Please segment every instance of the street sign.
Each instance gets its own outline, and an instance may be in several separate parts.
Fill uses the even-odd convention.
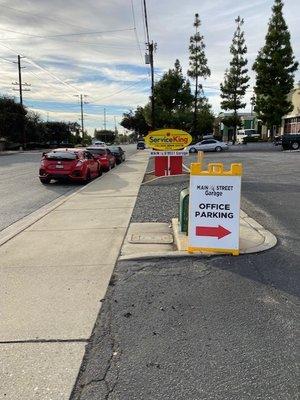
[[[144,139],[148,147],[149,147],[155,150],[167,151],[168,150],[174,151],[183,149],[191,143],[192,139],[191,135],[181,130],[173,129],[163,129],[155,131],[149,133]]]
[[[200,163],[191,164],[190,188],[189,211],[188,248],[188,252],[215,252],[230,253],[235,255],[239,255],[239,236],[241,182],[242,168],[242,164],[231,164],[231,169],[225,171],[222,163],[208,164],[208,170],[202,170]]]
[[[150,152],[150,156],[156,156],[154,157],[161,156],[167,156],[171,157],[178,156],[188,156],[189,154],[189,152],[184,150],[176,151],[155,151],[155,150]]]

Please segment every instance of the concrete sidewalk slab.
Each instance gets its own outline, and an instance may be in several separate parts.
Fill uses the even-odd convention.
[[[60,209],[60,208],[36,223],[26,230],[29,231],[70,230],[99,229],[127,228],[130,218],[132,208],[126,208],[109,210],[99,209],[95,211],[90,209],[86,210],[74,210]]]
[[[168,253],[174,251],[174,245],[169,243],[170,244],[162,243],[161,239],[162,235],[169,235],[173,233],[171,228],[169,224],[163,223],[131,223],[127,232],[127,234],[122,247],[121,254],[121,259],[128,257],[136,255],[136,254],[151,255],[158,253]],[[143,243],[132,243],[132,235],[139,235],[157,237],[157,241],[155,244],[153,240],[151,244]]]
[[[127,228],[122,227],[117,229],[87,229],[68,231],[63,230],[49,231],[24,231],[12,240],[0,247],[0,252],[1,266],[6,267],[22,267],[67,266],[100,265],[109,263],[114,264],[118,255],[121,244]]]
[[[0,344],[0,351],[1,355],[0,362],[0,395],[1,399],[10,400],[68,400],[72,390],[73,384],[77,375],[77,370],[73,365],[79,365],[84,354],[85,348],[85,343],[23,343],[21,344]]]
[[[61,339],[65,340],[80,339],[88,339],[101,304],[99,300],[104,297],[111,273],[111,264],[105,264],[100,266],[90,266],[64,267],[66,266],[40,268],[38,273],[36,267],[5,267],[0,269],[1,279],[0,283],[1,303],[6,305],[1,314],[0,342],[32,340],[46,340]]]
[[[111,199],[108,197],[103,197],[101,194],[100,196],[86,197],[83,202],[83,196],[76,196],[76,198],[69,200],[63,204],[59,207],[59,211],[66,210],[92,210],[94,211],[104,209],[108,211],[117,209],[132,208],[133,210],[135,202],[135,196],[129,197],[116,197],[112,203]]]
[[[81,195],[87,196],[90,195],[99,195],[100,192],[102,196],[110,195],[114,195],[116,196],[120,194],[124,196],[136,195],[138,193],[141,181],[140,180],[141,178],[140,173],[134,173],[128,172],[128,174],[119,174],[115,173],[111,175],[109,180],[107,175],[102,179],[97,180],[94,185],[89,185],[85,190],[81,192]]]

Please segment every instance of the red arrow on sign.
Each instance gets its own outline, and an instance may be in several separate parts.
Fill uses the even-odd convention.
[[[225,228],[219,225],[218,227],[211,227],[197,226],[196,229],[196,236],[203,236],[216,237],[219,239],[218,240],[230,234],[231,234],[231,232]]]

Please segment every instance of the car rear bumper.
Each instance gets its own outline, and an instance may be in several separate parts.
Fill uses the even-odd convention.
[[[72,171],[72,173],[71,174],[67,173],[65,173],[65,171],[56,172],[51,172],[40,170],[39,177],[40,178],[45,178],[57,180],[65,180],[78,181],[82,181],[86,178],[85,177],[82,172],[83,171]]]
[[[100,163],[100,167],[106,169],[110,167],[110,162],[107,160],[101,160]]]

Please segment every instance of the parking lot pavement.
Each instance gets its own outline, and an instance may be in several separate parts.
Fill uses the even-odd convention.
[[[89,184],[54,210],[0,247],[0,265],[1,318],[0,347],[1,358],[0,379],[0,397],[11,400],[37,399],[44,400],[68,399],[77,375],[86,344],[90,336],[113,270],[125,234],[144,173],[148,157],[146,153],[139,153],[109,173]]]
[[[206,154],[207,161],[244,162],[242,209],[277,236],[279,245],[267,252],[237,257],[217,256],[208,258],[152,259],[141,261],[118,261],[91,339],[88,345],[80,375],[73,393],[72,400],[93,400],[107,398],[114,400],[187,400],[250,400],[254,399],[295,400],[299,393],[297,386],[296,341],[297,309],[299,305],[299,230],[298,207],[300,199],[300,184],[299,179],[300,159],[297,153],[256,152],[227,154]],[[168,180],[161,179],[141,187],[132,218],[135,222],[164,221],[177,214],[179,189],[188,182],[172,178]]]

